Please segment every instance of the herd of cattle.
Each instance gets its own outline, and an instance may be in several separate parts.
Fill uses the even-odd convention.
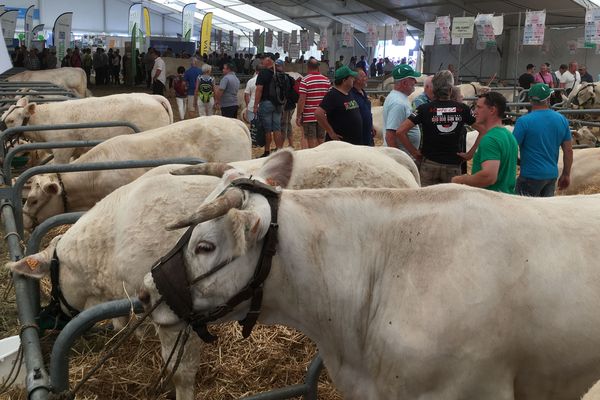
[[[37,105],[24,96],[0,117],[7,126],[120,120],[135,123],[143,132],[132,134],[129,128],[82,129],[23,133],[29,141],[105,140],[81,155],[70,149],[53,150],[54,163],[159,159],[192,156],[208,161],[197,166],[169,165],[153,168],[38,175],[32,179],[23,209],[24,225],[29,231],[49,217],[68,211],[88,211],[77,223],[38,253],[7,265],[13,272],[39,279],[48,275],[54,253],[60,261],[60,285],[67,303],[79,310],[142,291],[149,307],[159,296],[149,269],[170,250],[188,226],[194,227],[182,264],[190,280],[228,261],[224,268],[197,283],[191,291],[195,312],[211,311],[240,291],[251,279],[273,216],[265,196],[230,186],[235,179],[247,177],[283,187],[278,212],[279,242],[270,275],[265,283],[260,322],[293,326],[315,341],[335,385],[346,399],[434,398],[439,399],[573,399],[581,397],[600,377],[600,317],[596,303],[600,297],[600,249],[595,238],[600,221],[600,195],[561,196],[549,199],[522,198],[451,184],[421,188],[418,170],[411,158],[395,148],[354,146],[343,142],[328,142],[314,149],[277,152],[267,159],[252,159],[249,129],[242,121],[212,115],[173,123],[171,104],[161,96],[134,93]],[[200,362],[201,340],[192,334],[173,378],[178,400],[193,400],[195,376]],[[576,149],[569,195],[589,186],[600,186],[600,149]],[[177,344],[178,332],[186,325],[166,306],[160,304],[152,314],[166,359]],[[244,303],[220,321],[242,319],[249,305]],[[467,84],[462,94],[475,96],[479,86]],[[591,86],[591,97],[579,104],[595,104],[596,89]],[[216,205],[225,196],[229,199],[226,208]],[[115,320],[116,328],[127,321]]]

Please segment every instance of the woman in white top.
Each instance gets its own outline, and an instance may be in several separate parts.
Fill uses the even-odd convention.
[[[206,63],[201,66],[202,74],[197,79],[194,93],[196,110],[199,116],[209,116],[213,115],[214,106],[215,80],[211,75],[212,67]]]

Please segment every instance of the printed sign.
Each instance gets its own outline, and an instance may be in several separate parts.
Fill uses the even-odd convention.
[[[353,47],[353,39],[354,29],[351,25],[347,24],[343,24],[342,27],[342,35],[341,46],[344,47]]]
[[[437,17],[435,22],[436,26],[435,36],[436,38],[437,44],[442,44],[442,45],[451,43],[451,33],[450,29],[451,23],[449,16],[441,16]]]
[[[528,11],[526,14],[524,29],[523,40],[523,45],[542,45],[544,40],[546,10],[540,11]]]
[[[403,46],[406,44],[407,26],[407,21],[400,21],[392,26],[392,45]]]
[[[423,46],[429,46],[434,45],[436,30],[436,22],[426,22],[424,26],[424,33]]]
[[[469,39],[473,37],[474,19],[473,17],[454,17],[452,23],[452,39]]]
[[[366,46],[369,47],[373,48],[377,46],[378,42],[378,29],[376,24],[367,24],[366,41]]]

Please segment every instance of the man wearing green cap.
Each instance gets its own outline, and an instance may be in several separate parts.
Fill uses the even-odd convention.
[[[559,154],[559,148],[563,148],[563,170],[558,182],[559,189],[566,189],[570,182],[570,173],[573,157],[571,133],[567,119],[561,114],[551,109],[548,104],[554,91],[546,84],[539,83],[531,86],[529,93],[529,99],[532,105],[532,112],[517,119],[514,131],[514,135],[520,148],[520,173],[516,185],[516,193],[521,195],[539,197],[550,197],[554,195],[558,173],[557,163]]]
[[[343,66],[335,71],[334,80],[334,85],[324,97],[320,104],[315,110],[315,116],[320,126],[327,132],[327,136],[326,140],[339,140],[358,145],[362,144],[362,119],[358,103],[352,96],[350,92],[353,86],[355,77],[359,75],[347,66]]]
[[[394,88],[386,98],[383,107],[383,114],[385,130],[384,141],[385,145],[398,148],[410,155],[409,150],[401,144],[400,140],[396,138],[396,131],[399,127],[409,116],[413,111],[408,97],[413,93],[417,78],[422,75],[414,70],[411,66],[406,64],[401,64],[392,71],[392,76],[394,80]],[[418,127],[414,126],[408,132],[408,137],[411,144],[417,149],[419,149],[421,140],[421,134]]]

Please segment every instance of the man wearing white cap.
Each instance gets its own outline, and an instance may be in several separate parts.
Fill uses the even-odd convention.
[[[570,172],[573,158],[572,139],[568,121],[563,115],[551,109],[548,103],[554,91],[546,84],[539,83],[531,86],[529,93],[529,97],[532,107],[531,113],[518,118],[514,130],[514,135],[520,149],[520,173],[516,185],[516,193],[521,195],[539,197],[550,197],[554,195],[558,174],[557,162],[560,147],[563,151],[563,170],[558,182],[559,189],[566,189],[570,182]]]
[[[392,71],[392,76],[394,80],[394,88],[386,98],[383,107],[383,114],[385,131],[384,135],[384,144],[391,147],[396,147],[410,154],[406,147],[402,145],[395,135],[397,130],[402,122],[406,120],[413,111],[408,96],[413,93],[415,89],[416,79],[422,75],[418,72],[414,71],[412,67],[406,64],[401,64]],[[419,128],[416,126],[409,130],[408,137],[412,145],[418,149],[420,146],[421,136]]]

